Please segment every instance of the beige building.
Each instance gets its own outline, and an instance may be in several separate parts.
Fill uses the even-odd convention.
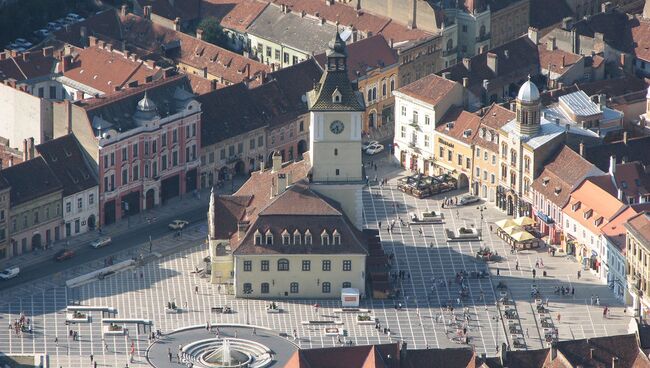
[[[347,49],[337,32],[335,40],[330,43],[325,71],[313,91],[308,92],[307,101],[310,112],[310,155],[300,162],[283,164],[281,155],[277,151],[272,158],[272,169],[253,172],[250,179],[232,196],[211,196],[208,219],[211,279],[213,283],[232,285],[236,297],[300,298],[339,298],[342,288],[356,288],[364,296],[366,279],[365,260],[368,253],[364,239],[359,230],[361,223],[361,191],[363,180],[361,160],[361,120],[364,107],[362,96],[353,89],[347,75]]]
[[[626,250],[625,254],[626,260],[627,278],[628,288],[633,300],[625,302],[631,303],[636,311],[640,311],[642,316],[647,318],[650,308],[650,299],[648,291],[650,290],[650,268],[648,260],[650,259],[650,212],[643,212],[631,218],[624,225],[627,231],[626,236]]]
[[[529,26],[530,12],[530,0],[522,0],[518,1],[490,1],[491,18],[490,25],[490,46],[493,48],[500,46],[517,38],[526,33]]]

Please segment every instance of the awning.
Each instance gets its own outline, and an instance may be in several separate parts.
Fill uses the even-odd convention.
[[[505,219],[495,222],[495,223],[499,228],[503,229],[518,225],[511,219]]]
[[[550,225],[554,224],[554,220],[547,215],[545,214],[541,211],[537,211],[536,213],[537,217],[545,223],[549,225]]]
[[[526,216],[522,216],[520,217],[519,217],[514,220],[515,224],[519,225],[520,226],[526,226],[535,224],[535,221],[531,218]]]
[[[529,233],[525,231],[521,231],[511,235],[511,236],[514,240],[519,242],[526,241],[530,240],[535,239],[534,236]]]

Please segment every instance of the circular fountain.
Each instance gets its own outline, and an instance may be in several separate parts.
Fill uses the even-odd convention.
[[[245,367],[262,368],[268,366],[271,362],[271,356],[268,348],[263,345],[253,341],[243,339],[229,338],[212,338],[193,342],[183,347],[182,350],[186,359],[194,364],[194,366],[204,368],[240,368]]]

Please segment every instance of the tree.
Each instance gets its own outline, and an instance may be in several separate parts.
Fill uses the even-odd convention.
[[[228,38],[226,34],[216,18],[212,17],[207,17],[202,20],[199,24],[197,28],[203,30],[202,39],[206,41],[222,47],[226,47],[228,42]]]

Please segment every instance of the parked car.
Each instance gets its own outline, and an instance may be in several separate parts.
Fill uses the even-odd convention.
[[[62,27],[63,26],[56,21],[52,22],[48,22],[47,25],[47,29],[52,32],[60,30]]]
[[[49,36],[52,33],[47,29],[40,29],[36,31],[34,31],[34,35],[41,38],[45,38]]]
[[[67,13],[66,20],[67,20],[71,23],[81,22],[82,21],[86,19],[82,17],[75,13],[69,13],[68,15]]]
[[[7,280],[15,277],[18,276],[18,275],[20,271],[19,267],[10,267],[0,272],[0,279],[5,280]]]
[[[379,153],[383,151],[384,150],[384,146],[381,144],[377,144],[379,143],[370,146],[365,150],[366,154],[370,155],[374,155]]]
[[[63,261],[71,258],[75,255],[74,251],[67,249],[63,249],[54,254],[54,260],[57,261]]]
[[[172,230],[183,230],[183,228],[189,224],[189,222],[184,220],[177,220],[179,219],[172,221],[168,226],[169,229]]]
[[[110,244],[112,241],[113,240],[109,237],[103,237],[95,240],[90,243],[91,246],[96,249]]]
[[[18,38],[13,42],[17,45],[26,49],[27,49],[33,46],[33,44],[25,39],[23,38]]]
[[[465,195],[463,196],[462,196],[459,202],[460,205],[466,205],[478,202],[481,199],[477,196],[471,195]]]
[[[14,43],[9,43],[11,44],[5,45],[6,49],[11,50],[17,51],[21,52],[25,50],[23,47]]]
[[[377,141],[369,141],[371,142],[366,142],[362,144],[362,151],[366,151],[370,146],[374,145],[378,145],[380,143]]]

